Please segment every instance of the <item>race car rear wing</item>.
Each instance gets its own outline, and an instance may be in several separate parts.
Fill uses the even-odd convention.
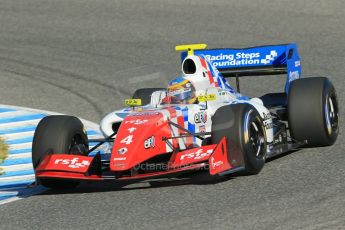
[[[216,49],[206,49],[194,50],[194,55],[202,55],[225,77],[238,77],[247,76],[270,75],[276,75],[285,74],[287,75],[285,89],[287,91],[291,81],[300,78],[301,74],[301,66],[296,43],[292,43],[289,44],[261,46],[248,48],[236,49],[232,48]],[[187,56],[187,52],[182,52],[182,60]]]

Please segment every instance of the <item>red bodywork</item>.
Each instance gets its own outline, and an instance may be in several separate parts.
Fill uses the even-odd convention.
[[[224,138],[217,144],[213,144],[199,147],[194,145],[192,141],[192,137],[183,137],[186,149],[178,152],[179,144],[176,138],[171,137],[187,134],[183,129],[179,129],[177,134],[172,131],[171,125],[163,114],[158,112],[151,111],[134,114],[126,117],[122,122],[115,140],[113,146],[109,164],[105,167],[99,155],[92,157],[69,154],[63,154],[55,153],[50,155],[46,155],[35,171],[37,178],[55,178],[85,180],[97,180],[114,179],[118,180],[133,179],[140,179],[163,176],[186,171],[206,169],[213,175],[232,170],[234,167],[229,163],[226,150],[226,139]],[[141,170],[141,166],[154,165],[159,157],[166,159],[161,170]],[[177,123],[183,125],[183,121],[177,119]],[[170,141],[171,145],[165,142]]]

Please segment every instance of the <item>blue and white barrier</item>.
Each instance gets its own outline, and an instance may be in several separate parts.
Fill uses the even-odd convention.
[[[35,188],[31,188],[28,186],[34,182],[34,174],[31,157],[31,150],[33,137],[35,129],[38,123],[43,117],[57,113],[20,107],[5,105],[0,105],[0,135],[9,147],[8,155],[4,162],[0,163],[0,170],[2,173],[0,176],[0,205],[6,203],[13,201],[44,191],[46,189],[41,186]],[[87,130],[89,138],[97,138],[101,137],[98,125],[94,123],[84,120],[82,120]]]

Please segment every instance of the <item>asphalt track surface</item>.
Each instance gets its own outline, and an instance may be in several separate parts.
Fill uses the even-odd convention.
[[[4,205],[0,207],[0,229],[223,229],[345,229],[345,176],[344,111],[344,103],[345,2],[341,0],[333,1],[227,1],[150,1],[62,0],[58,1],[18,0],[0,0],[0,103],[24,106],[76,115],[97,122],[107,113],[122,106],[122,99],[130,96],[136,87],[163,86],[179,74],[179,55],[173,51],[174,44],[203,42],[212,47],[242,47],[278,43],[298,42],[304,76],[330,76],[337,90],[340,104],[341,132],[335,145],[327,148],[305,149],[268,162],[259,175],[229,179],[213,184],[201,184],[195,179],[183,181],[156,182],[152,187],[147,182],[123,187],[110,183],[84,184],[76,190],[59,192],[51,191]],[[259,77],[241,81],[242,91],[252,96],[282,89],[284,78]]]

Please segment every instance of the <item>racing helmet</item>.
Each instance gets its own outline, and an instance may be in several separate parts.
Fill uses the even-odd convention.
[[[195,88],[193,84],[189,80],[184,78],[185,77],[179,77],[179,78],[172,80],[169,84],[167,90],[167,99],[168,97],[170,103],[173,104],[191,104],[195,103],[197,98]]]

